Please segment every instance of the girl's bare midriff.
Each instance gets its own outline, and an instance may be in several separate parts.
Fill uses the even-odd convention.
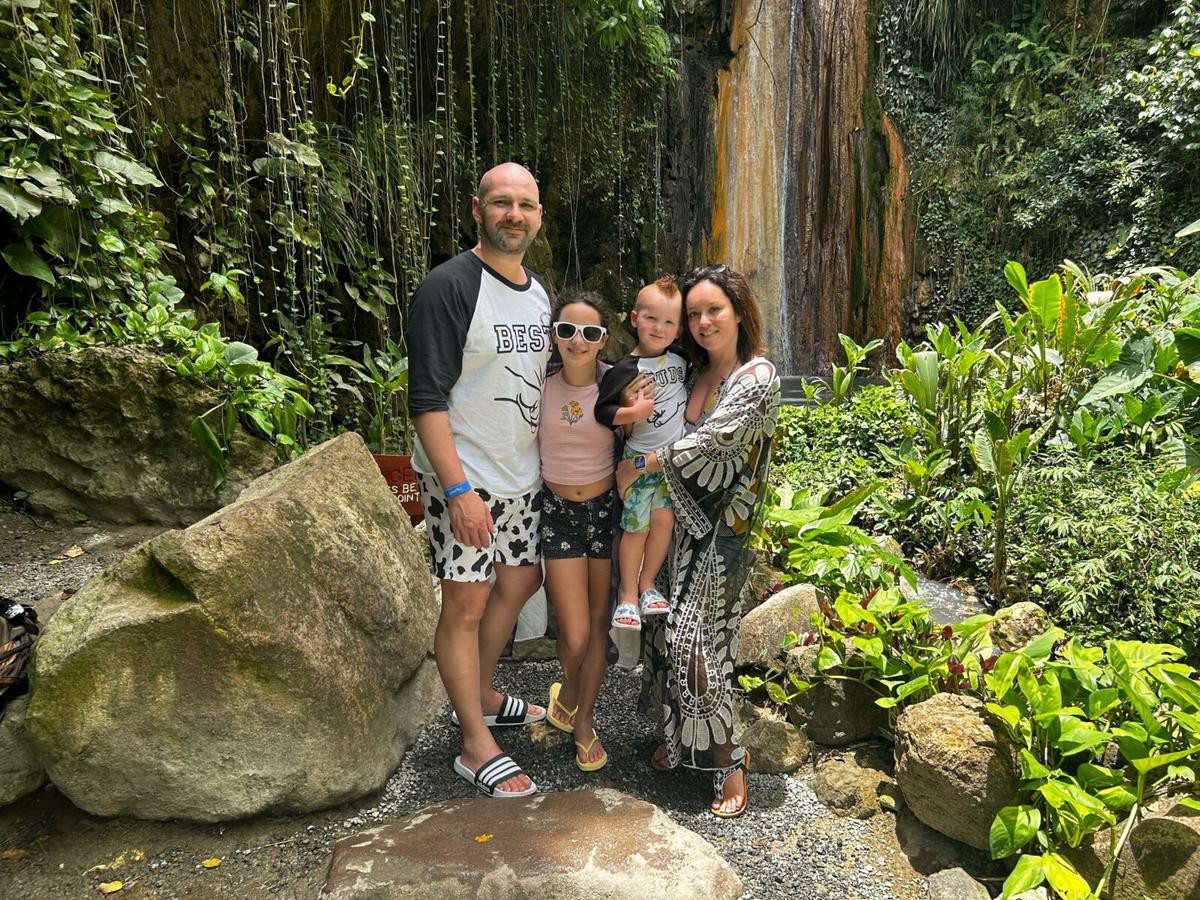
[[[580,485],[568,485],[544,480],[544,485],[556,495],[572,502],[580,502],[592,499],[599,496],[613,486],[615,480],[611,475],[604,479],[590,484]]]

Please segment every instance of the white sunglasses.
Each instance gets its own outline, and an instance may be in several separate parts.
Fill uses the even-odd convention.
[[[563,341],[571,341],[576,335],[581,333],[585,341],[589,343],[599,343],[607,334],[607,330],[604,326],[594,325],[579,325],[570,322],[560,321],[553,324],[555,337]]]

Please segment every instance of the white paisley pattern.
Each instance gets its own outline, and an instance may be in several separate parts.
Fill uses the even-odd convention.
[[[671,605],[668,615],[646,620],[644,627],[643,705],[661,724],[670,764],[717,772],[719,781],[745,754],[734,738],[733,671],[741,612],[741,595],[749,565],[748,527],[765,485],[771,445],[780,399],[780,383],[773,365],[767,359],[755,358],[738,368],[719,388],[713,405],[694,430],[660,454],[677,519],[667,568]]]

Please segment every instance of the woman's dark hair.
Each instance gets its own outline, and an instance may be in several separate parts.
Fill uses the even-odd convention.
[[[740,273],[723,264],[698,267],[683,278],[681,285],[685,308],[685,325],[682,336],[684,348],[693,361],[700,365],[707,365],[708,353],[696,343],[687,324],[686,313],[686,300],[691,289],[701,282],[707,281],[719,288],[730,302],[734,312],[741,319],[737,343],[737,357],[743,363],[756,356],[764,354],[762,321],[757,301],[747,279]]]

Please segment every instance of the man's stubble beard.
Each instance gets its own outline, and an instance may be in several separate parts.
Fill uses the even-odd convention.
[[[526,252],[536,238],[536,232],[528,229],[520,238],[510,238],[501,231],[501,226],[490,227],[485,222],[481,225],[483,238],[497,251],[510,256],[523,257]]]

